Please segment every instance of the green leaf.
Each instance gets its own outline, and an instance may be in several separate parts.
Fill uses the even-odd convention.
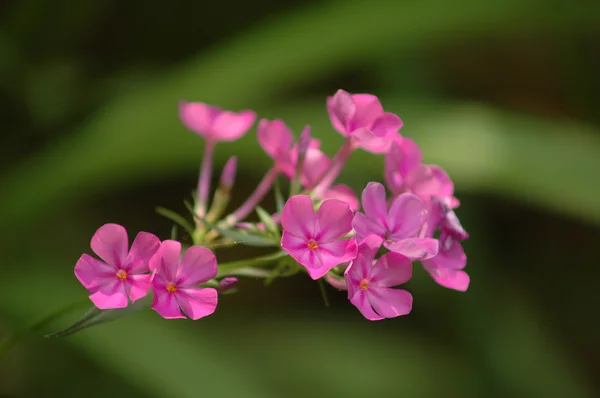
[[[157,207],[156,210],[157,213],[169,219],[174,222],[178,225],[182,227],[191,236],[193,235],[194,229],[193,225],[186,219],[181,215],[171,210],[161,207]]]
[[[275,201],[276,205],[277,213],[281,213],[282,212],[285,205],[285,202],[284,197],[282,193],[281,188],[280,178],[275,179],[274,187]]]
[[[279,228],[269,213],[261,207],[257,205],[256,212],[260,220],[271,233],[279,240],[280,238],[280,233]]]
[[[118,319],[141,310],[149,308],[150,304],[152,301],[152,295],[148,294],[145,298],[140,299],[124,308],[105,310],[101,310],[94,306],[89,309],[81,318],[69,327],[63,330],[46,335],[46,337],[65,337],[90,327]]]
[[[218,224],[214,224],[207,221],[206,219],[197,217],[200,221],[205,224],[208,228],[218,232],[219,234],[236,242],[247,246],[266,247],[278,247],[280,242],[272,237],[268,237],[256,234],[247,233],[236,230],[219,227]]]

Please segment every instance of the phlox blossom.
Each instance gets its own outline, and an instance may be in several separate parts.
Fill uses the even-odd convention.
[[[179,107],[179,115],[181,120],[185,127],[206,139],[213,142],[220,141],[234,141],[240,138],[249,130],[256,120],[256,113],[247,109],[239,112],[235,112],[224,110],[218,107],[201,102],[189,102],[181,101]]]

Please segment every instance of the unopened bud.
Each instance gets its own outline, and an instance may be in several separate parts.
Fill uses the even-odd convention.
[[[224,277],[219,283],[219,290],[222,292],[232,289],[238,283],[238,279],[235,277]]]
[[[237,163],[237,159],[234,155],[228,160],[223,169],[220,180],[220,185],[227,190],[231,189],[234,183],[236,175]]]
[[[300,135],[297,145],[298,151],[298,155],[299,163],[302,161],[299,159],[304,159],[305,157],[311,141],[311,130],[309,125],[307,125],[304,129]]]

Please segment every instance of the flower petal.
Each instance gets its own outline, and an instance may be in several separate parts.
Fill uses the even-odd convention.
[[[98,229],[92,238],[91,243],[91,247],[94,252],[108,264],[118,268],[125,263],[127,257],[128,247],[128,237],[125,228],[117,224],[105,224]]]
[[[176,277],[177,285],[183,287],[190,287],[202,284],[213,278],[217,275],[217,261],[215,256],[211,250],[207,248],[199,246],[190,246],[185,252],[182,257],[178,268]]]
[[[349,287],[358,288],[361,281],[365,279],[370,280],[370,275],[375,257],[382,243],[382,239],[379,237],[374,235],[370,235],[360,243],[357,249],[357,254],[344,273],[345,278]]]
[[[412,260],[424,260],[432,258],[438,254],[439,246],[439,242],[437,239],[427,238],[408,238],[392,243],[384,242],[384,246],[393,252],[403,255]]]
[[[403,176],[407,175],[409,171],[421,164],[423,159],[421,150],[419,146],[410,138],[404,137],[399,144],[400,152],[400,171]]]
[[[139,274],[149,271],[148,264],[150,259],[160,247],[160,239],[151,233],[143,232],[139,232],[132,245],[127,258],[126,263],[129,266],[126,271],[133,274]]]
[[[314,232],[314,236],[319,244],[330,242],[341,238],[352,230],[353,214],[348,204],[342,201],[335,199],[328,199],[323,202],[316,213],[316,222]]]
[[[375,235],[384,238],[386,233],[387,229],[380,224],[373,221],[363,214],[357,211],[354,216],[352,224],[353,228],[356,233],[356,237],[359,242],[366,238],[367,236],[371,235]]]
[[[349,187],[343,184],[337,184],[328,190],[324,195],[324,199],[335,199],[340,200],[348,204],[352,212],[356,212],[360,208],[360,204],[353,190]]]
[[[385,188],[382,184],[375,182],[369,182],[362,193],[362,205],[365,215],[375,223],[385,228],[387,227],[387,209]]]
[[[392,204],[389,213],[388,219],[390,235],[389,237],[393,242],[413,236],[421,229],[427,218],[427,212],[425,207],[425,203],[416,196],[412,194],[405,193],[397,197]]]
[[[314,234],[316,218],[312,201],[308,195],[297,195],[291,197],[286,203],[282,212],[282,225],[284,230],[291,234],[308,239],[313,238]]]
[[[195,289],[191,288],[189,289],[182,289],[177,291],[175,295],[177,302],[186,315],[193,320],[196,320],[214,313],[217,305],[218,298],[216,289],[210,288]]]
[[[266,119],[261,119],[258,125],[257,132],[257,138],[260,145],[266,153],[276,161],[280,161],[289,158],[293,140],[293,135],[290,129],[286,126],[284,122],[280,120],[276,120],[270,121]]]
[[[116,268],[105,263],[87,254],[83,254],[77,262],[74,271],[77,278],[87,290],[93,290],[102,284],[105,280],[114,278],[116,274]]]
[[[320,181],[323,175],[330,169],[331,161],[326,154],[318,149],[309,148],[306,153],[303,165],[302,174],[302,183],[305,188],[310,190],[316,186]]]
[[[366,292],[360,289],[358,289],[351,294],[353,295],[348,297],[350,301],[361,313],[366,319],[373,321],[380,320],[384,319],[384,317],[378,314],[373,310],[372,306],[367,297]]]
[[[356,257],[357,248],[356,239],[353,238],[344,240],[331,242],[320,245],[317,249],[313,251],[322,264],[318,267],[306,267],[307,270],[310,276],[313,280],[319,279],[331,269],[339,264],[351,261]]]
[[[189,102],[181,101],[179,105],[179,116],[181,121],[185,127],[199,135],[206,138],[212,138],[213,133],[212,128],[213,122],[221,112],[220,108],[200,102]]]
[[[385,138],[389,137],[388,142],[388,146],[394,141],[391,139],[392,135],[396,135],[403,125],[402,120],[396,114],[385,112],[376,118],[372,126],[371,127],[371,131],[378,137]]]
[[[96,307],[103,310],[108,309],[127,307],[128,301],[125,289],[125,284],[120,280],[115,277],[113,280],[107,281],[102,285],[98,291],[91,295],[89,297]]]
[[[400,254],[391,252],[384,255],[378,259],[376,263],[372,266],[370,278],[370,284],[380,287],[394,287],[406,283],[412,276],[412,263],[408,258]]]
[[[352,117],[352,124],[354,124],[354,128],[363,127],[370,128],[377,118],[383,114],[383,108],[379,100],[375,95],[369,94],[353,94],[352,99],[355,105],[355,111]]]
[[[181,250],[181,243],[173,240],[166,240],[161,243],[159,248],[149,261],[149,267],[151,271],[161,273],[167,281],[175,281]]]
[[[250,110],[244,110],[239,112],[223,111],[217,116],[213,122],[212,129],[215,139],[219,141],[234,141],[242,137],[252,126],[256,119],[256,113]]]
[[[356,107],[352,96],[347,92],[340,89],[333,96],[328,98],[328,110],[332,124],[336,130],[346,136],[348,132],[347,129],[349,123],[356,111]]]
[[[468,274],[461,270],[431,267],[431,263],[423,262],[424,268],[428,271],[435,282],[444,287],[463,292],[467,290],[470,282],[470,278]]]
[[[289,233],[284,230],[282,235],[281,246],[284,251],[285,251],[301,265],[307,267],[320,267],[321,265],[320,260],[316,259],[312,250],[309,249],[308,244],[308,240]],[[316,260],[319,262],[315,263]]]
[[[186,319],[181,313],[180,309],[174,294],[166,291],[167,290],[162,291],[154,288],[155,297],[152,305],[152,309],[159,313],[163,318],[168,319]]]
[[[386,318],[391,318],[409,314],[412,308],[413,299],[411,294],[405,290],[400,289],[382,288],[375,288],[371,289],[367,289],[367,296],[370,303],[378,314]]]
[[[139,299],[144,297],[147,295],[151,285],[152,275],[148,274],[136,274],[132,275],[129,275],[125,283],[125,287],[126,293],[132,303]]]

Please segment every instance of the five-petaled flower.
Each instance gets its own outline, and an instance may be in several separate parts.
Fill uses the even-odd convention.
[[[155,297],[151,307],[166,319],[186,318],[182,315],[181,310],[190,318],[194,320],[210,315],[215,311],[217,304],[217,291],[212,288],[197,288],[217,275],[217,261],[212,251],[204,247],[198,246],[189,247],[180,259],[181,243],[171,240],[164,240],[157,252],[151,259],[149,265],[154,274],[152,284]]]
[[[350,232],[353,215],[347,203],[333,199],[325,200],[315,214],[312,200],[307,195],[297,195],[292,197],[286,202],[282,214],[283,233],[281,243],[281,247],[301,265],[306,268],[311,278],[315,280],[320,278],[337,265],[351,260],[356,256],[357,246],[355,238],[341,239]]]
[[[128,237],[125,228],[117,224],[105,224],[97,230],[91,241],[91,248],[103,261],[97,259],[87,254],[83,254],[77,262],[74,271],[76,276],[83,286],[91,292],[90,299],[99,309],[110,309],[127,307],[129,300],[133,302],[147,295],[151,281],[149,272],[149,261],[159,247],[160,241],[155,235],[144,232],[139,232],[128,252]]]
[[[427,228],[427,211],[424,202],[414,195],[406,193],[399,196],[394,200],[388,212],[385,188],[381,183],[370,182],[362,193],[362,206],[365,214],[357,212],[352,224],[359,242],[370,235],[374,234],[384,240],[383,245],[390,250],[414,260],[421,260],[430,258],[436,255],[438,250],[438,243],[437,239],[417,237],[423,228]]]
[[[348,298],[352,304],[356,306],[365,318],[373,321],[405,315],[411,311],[413,299],[410,293],[405,290],[391,288],[406,283],[412,277],[412,265],[410,260],[401,254],[390,252],[375,260],[376,255],[383,241],[375,235],[371,235],[363,240],[359,246],[357,256],[350,264],[344,274],[348,291]]]
[[[385,112],[378,98],[370,94],[351,94],[343,90],[338,90],[333,97],[328,97],[327,103],[330,119],[334,128],[345,137],[353,140],[353,145],[373,153],[384,153],[388,150],[390,143],[400,138],[398,132],[403,124],[400,118],[392,113]]]

